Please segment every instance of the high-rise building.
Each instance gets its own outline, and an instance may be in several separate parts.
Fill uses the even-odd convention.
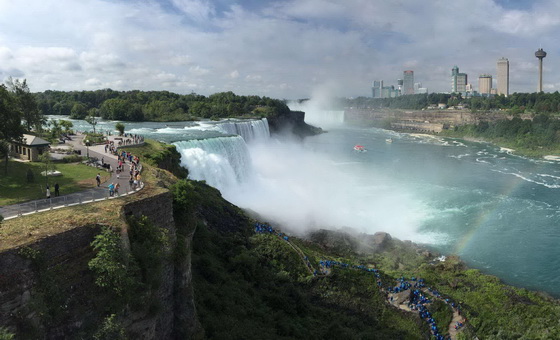
[[[383,84],[383,80],[378,80],[380,81],[374,81],[372,87],[372,97],[375,98],[382,98],[382,92]]]
[[[466,91],[466,86],[468,82],[467,74],[465,73],[459,73],[459,69],[456,65],[452,69],[451,93],[465,93]]]
[[[488,95],[491,93],[492,85],[492,76],[487,74],[483,74],[479,76],[479,93],[484,95]]]
[[[509,62],[507,58],[501,57],[497,62],[497,92],[500,96],[502,94],[507,97],[509,94]]]
[[[402,94],[405,95],[409,95],[414,94],[414,72],[411,70],[407,70],[403,72],[404,77],[403,78],[403,87]]]

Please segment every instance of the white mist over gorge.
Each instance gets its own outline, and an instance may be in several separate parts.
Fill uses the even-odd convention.
[[[189,169],[190,178],[204,181],[220,190],[225,198],[238,206],[252,210],[276,223],[280,223],[284,229],[300,234],[313,229],[322,228],[338,229],[342,227],[351,227],[358,231],[372,234],[378,231],[389,231],[395,236],[405,239],[425,240],[416,232],[424,219],[425,209],[419,199],[381,173],[376,173],[359,161],[343,161],[332,154],[315,149],[311,138],[309,143],[281,141],[269,137],[268,127],[262,123],[264,121],[219,123],[220,128],[229,133],[237,132],[241,137],[223,137],[174,142],[182,156],[182,164]],[[308,101],[297,107],[306,110],[312,106],[312,123],[326,123],[330,127],[342,127],[343,111],[321,110],[316,101]],[[351,145],[347,151],[352,151]]]

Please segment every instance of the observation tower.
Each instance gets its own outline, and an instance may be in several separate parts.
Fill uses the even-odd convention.
[[[542,90],[542,66],[543,58],[545,58],[547,54],[542,48],[540,48],[535,52],[535,56],[539,59],[539,79],[538,92],[541,92]]]

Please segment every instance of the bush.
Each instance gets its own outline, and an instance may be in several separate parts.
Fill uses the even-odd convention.
[[[80,162],[85,158],[81,156],[76,154],[73,154],[71,155],[66,156],[61,160],[65,163],[73,163]]]
[[[88,263],[89,268],[96,274],[95,283],[100,287],[105,288],[113,292],[118,296],[122,296],[129,292],[134,285],[135,281],[129,270],[129,258],[121,246],[121,240],[120,235],[109,228],[105,227],[100,234],[96,235],[94,240],[91,244],[97,253],[95,257]]]
[[[15,339],[15,334],[11,333],[7,328],[1,327],[0,328],[0,340],[10,340]]]
[[[99,329],[95,334],[93,338],[96,340],[123,340],[127,339],[124,327],[121,324],[116,318],[116,314],[112,314],[106,318],[103,323]]]
[[[121,136],[124,134],[125,126],[125,125],[119,122],[120,123],[116,123],[115,128],[119,133],[120,137]]]

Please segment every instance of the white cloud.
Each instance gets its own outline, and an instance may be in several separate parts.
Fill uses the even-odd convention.
[[[88,0],[30,0],[24,3],[0,0],[0,76],[25,76],[33,91],[49,89],[73,90],[98,86],[119,89],[171,90],[184,93],[195,90],[201,94],[230,90],[243,94],[263,94],[279,98],[300,98],[309,96],[315,87],[334,82],[337,94],[350,96],[369,95],[371,81],[382,78],[388,84],[396,84],[404,69],[414,69],[415,80],[434,91],[449,91],[450,69],[456,64],[474,80],[481,73],[495,74],[496,60],[502,56],[510,58],[511,90],[519,92],[536,89],[536,59],[533,53],[540,45],[551,54],[545,59],[545,84],[551,88],[560,82],[560,75],[551,72],[560,66],[554,55],[560,23],[555,13],[560,12],[560,4],[552,0],[542,0],[525,10],[503,8],[491,0],[468,0],[419,2],[415,0],[386,1],[376,0],[293,0],[260,4],[258,11],[243,6],[243,1],[224,8],[225,1],[195,0],[171,0],[171,10],[155,1],[141,2]]]
[[[206,20],[215,13],[214,6],[205,0],[172,0],[173,5],[193,19],[197,21],[201,21]]]

